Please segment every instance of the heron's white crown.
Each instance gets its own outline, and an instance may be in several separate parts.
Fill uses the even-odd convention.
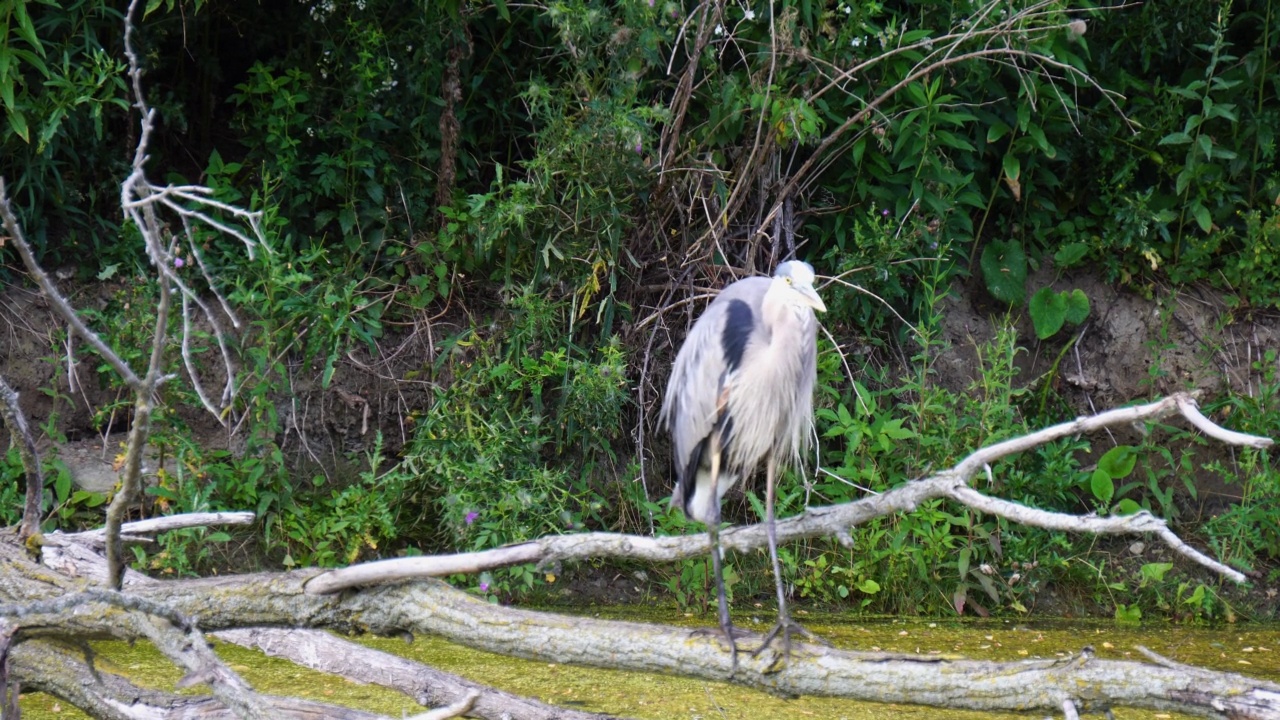
[[[775,282],[782,281],[799,295],[800,305],[810,307],[819,312],[826,312],[826,305],[819,296],[813,286],[816,275],[812,267],[807,262],[796,260],[780,263],[775,271],[774,278]]]
[[[816,276],[815,272],[811,265],[805,261],[795,260],[791,260],[779,264],[775,270],[774,277],[777,278],[789,277],[794,282],[799,284],[812,286],[814,280]]]

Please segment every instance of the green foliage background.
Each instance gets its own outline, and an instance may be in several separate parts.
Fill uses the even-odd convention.
[[[233,411],[252,428],[244,455],[202,451],[177,413],[159,431],[184,468],[152,492],[159,502],[185,509],[250,507],[260,512],[259,555],[287,563],[343,563],[378,554],[487,547],[571,528],[685,532],[665,507],[652,465],[641,483],[635,445],[684,319],[651,312],[729,278],[726,266],[761,272],[790,250],[767,216],[777,205],[796,233],[800,254],[831,275],[853,269],[924,332],[916,341],[881,304],[855,293],[831,293],[826,321],[837,337],[863,333],[874,347],[907,347],[917,370],[904,377],[868,364],[856,389],[829,347],[822,356],[819,423],[828,475],[783,497],[784,512],[894,486],[972,445],[1013,434],[1062,412],[1041,387],[1017,387],[1013,367],[1020,340],[1008,332],[986,349],[982,384],[956,394],[932,381],[940,295],[952,280],[972,275],[1015,313],[1026,303],[1043,340],[1088,315],[1087,297],[1025,287],[1029,269],[1094,264],[1110,279],[1143,290],[1167,280],[1217,285],[1243,310],[1280,303],[1275,137],[1280,118],[1275,9],[1270,1],[1149,3],[1120,9],[1062,4],[787,0],[716,5],[668,0],[571,0],[517,5],[465,1],[320,0],[309,2],[154,3],[142,27],[149,97],[162,116],[150,168],[216,188],[221,199],[264,210],[274,253],[246,259],[238,242],[209,236],[204,247],[231,300],[253,316],[241,348],[244,391]],[[140,272],[138,246],[115,206],[138,123],[128,112],[117,3],[93,0],[58,5],[0,0],[0,169],[46,266],[72,265],[81,280]],[[1027,530],[939,504],[859,530],[856,554],[825,543],[788,549],[787,568],[799,595],[890,610],[986,605],[1017,609],[1045,578],[1081,580],[1104,603],[1180,609],[1184,594],[1116,580],[1070,539]],[[380,444],[346,480],[292,481],[276,401],[300,367],[326,387],[353,348],[377,352],[409,326],[449,313],[461,325],[411,379],[431,388],[403,417],[411,430],[386,459]],[[1085,473],[1079,442],[1018,460],[1009,492],[1040,506],[1069,510],[1149,507],[1176,516],[1169,482],[1190,458],[1153,444],[1132,450],[1139,457],[1166,456],[1167,469],[1144,479]],[[1262,509],[1278,488],[1264,455],[1213,472],[1255,476],[1241,502],[1204,531],[1242,567],[1273,562],[1280,544],[1276,518]],[[195,535],[170,537],[166,551],[139,562],[182,573],[219,561]],[[682,602],[705,600],[706,567],[689,562],[665,578]],[[544,580],[525,568],[471,582],[484,593],[535,587]],[[1272,413],[1267,394],[1232,417],[1254,424]],[[1217,595],[1186,591],[1195,612],[1214,612]],[[917,74],[950,41],[962,57]],[[115,330],[120,343],[148,323],[135,313]],[[62,494],[62,520],[93,501]],[[963,54],[996,45],[1018,52],[994,59]],[[15,280],[13,257],[0,247],[5,279]],[[749,518],[752,497],[729,514]]]

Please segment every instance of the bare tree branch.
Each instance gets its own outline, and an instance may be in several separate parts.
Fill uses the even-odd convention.
[[[878,517],[911,510],[930,499],[946,497],[979,510],[1032,526],[1082,533],[1119,535],[1153,533],[1185,557],[1241,584],[1246,576],[1188,546],[1161,520],[1144,511],[1130,516],[1082,516],[1044,511],[985,495],[969,487],[970,482],[997,460],[1069,436],[1182,414],[1203,429],[1213,423],[1197,412],[1192,394],[1180,393],[1152,403],[1113,410],[1050,427],[977,450],[950,469],[876,495],[842,505],[810,508],[804,513],[777,521],[778,542],[817,537],[849,538],[848,529]],[[322,594],[371,583],[473,572],[516,564],[535,562],[544,567],[553,563],[592,558],[623,558],[657,562],[669,562],[702,555],[710,550],[710,538],[706,533],[680,537],[650,537],[598,532],[542,538],[536,541],[478,552],[385,560],[357,565],[323,574],[308,582],[307,592]],[[768,540],[762,524],[728,528],[720,532],[721,546],[741,551],[763,547]],[[1213,434],[1226,442],[1258,448],[1270,447],[1271,439],[1216,429]]]
[[[475,702],[467,708],[469,716],[494,720],[517,718],[524,720],[605,720],[608,716],[556,707],[491,688],[401,657],[369,648],[322,631],[255,627],[221,631],[214,634],[219,640],[260,650],[270,656],[283,658],[312,669],[335,674],[357,682],[372,683],[398,690],[425,706],[455,706],[474,694]]]
[[[126,523],[121,526],[121,532],[136,535],[144,535],[157,534],[173,530],[221,525],[251,525],[256,517],[254,512],[212,512],[208,513],[192,513],[164,516]],[[105,539],[105,528],[76,533],[56,534],[52,537],[60,536],[68,539],[103,544]]]
[[[41,691],[62,699],[101,720],[238,720],[242,717],[212,696],[168,693],[136,686],[116,674],[98,671],[84,658],[66,646],[49,640],[30,639],[12,648],[12,674],[23,679],[25,691]],[[380,716],[343,707],[293,698],[260,696],[263,703],[270,709],[271,717],[283,720],[381,720]]]
[[[39,534],[42,511],[43,486],[44,482],[42,467],[36,445],[25,416],[20,406],[18,393],[8,384],[4,377],[0,375],[0,413],[9,429],[12,445],[18,448],[26,479],[24,508],[20,531],[20,536],[24,541]],[[0,179],[0,194],[3,194],[2,181]]]
[[[99,335],[87,326],[56,287],[49,276],[37,262],[11,207],[4,179],[0,177],[0,216],[3,220],[4,226],[29,273],[54,307],[75,333],[87,342],[117,373],[132,390],[141,386],[141,380],[136,374],[102,339]]]

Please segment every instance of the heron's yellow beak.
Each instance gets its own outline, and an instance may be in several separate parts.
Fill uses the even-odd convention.
[[[824,302],[817,293],[816,289],[809,287],[800,288],[800,292],[810,306],[817,312],[826,312],[827,308]]]

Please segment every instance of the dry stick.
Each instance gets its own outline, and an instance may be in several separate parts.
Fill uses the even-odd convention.
[[[251,525],[255,520],[255,512],[213,512],[172,515],[125,523],[121,527],[122,533],[137,535],[151,535],[179,529],[220,525]],[[102,543],[105,537],[104,528],[81,532],[60,535],[66,539]]]
[[[11,208],[4,179],[0,177],[0,213],[5,227],[28,272],[43,292],[45,297],[68,323],[72,330],[88,343],[122,378],[130,388],[137,388],[142,381],[134,372],[102,339],[99,335],[87,326],[56,287],[48,275],[38,264]]]
[[[18,393],[8,384],[4,377],[0,374],[0,413],[9,429],[12,445],[18,448],[26,477],[25,502],[19,537],[24,541],[38,534],[40,529],[42,497],[44,478],[37,448],[24,414],[20,406]]]
[[[1154,533],[1179,554],[1240,584],[1247,579],[1242,573],[1200,553],[1177,537],[1162,520],[1144,511],[1130,516],[1083,516],[1045,511],[982,494],[967,484],[996,460],[1066,437],[1147,420],[1156,420],[1180,413],[1190,419],[1200,416],[1189,393],[1179,393],[1153,403],[1118,409],[1064,423],[977,450],[948,470],[868,498],[835,506],[815,507],[777,523],[778,542],[834,535],[845,545],[852,541],[847,529],[878,517],[911,510],[928,500],[943,496],[985,512],[1028,525],[1091,534],[1129,534]],[[419,577],[477,572],[498,567],[533,562],[545,565],[564,561],[606,557],[637,559],[652,562],[668,562],[702,555],[710,550],[709,535],[650,537],[598,532],[542,538],[536,541],[484,551],[371,562],[322,574],[308,581],[306,589],[309,594],[325,594],[356,586]],[[732,527],[720,533],[721,546],[743,552],[764,546],[768,538],[762,525]],[[1272,439],[1236,433],[1214,426],[1207,418],[1191,422],[1226,442],[1257,448],[1270,447]]]
[[[697,73],[702,52],[710,41],[714,21],[718,20],[721,14],[718,0],[701,0],[699,9],[700,13],[693,51],[689,55],[689,61],[679,81],[670,105],[672,120],[665,127],[660,147],[659,160],[663,168],[673,166],[677,154],[683,124],[694,89],[694,78]],[[660,185],[666,186],[666,178],[664,173]],[[659,195],[664,188],[660,187]]]

